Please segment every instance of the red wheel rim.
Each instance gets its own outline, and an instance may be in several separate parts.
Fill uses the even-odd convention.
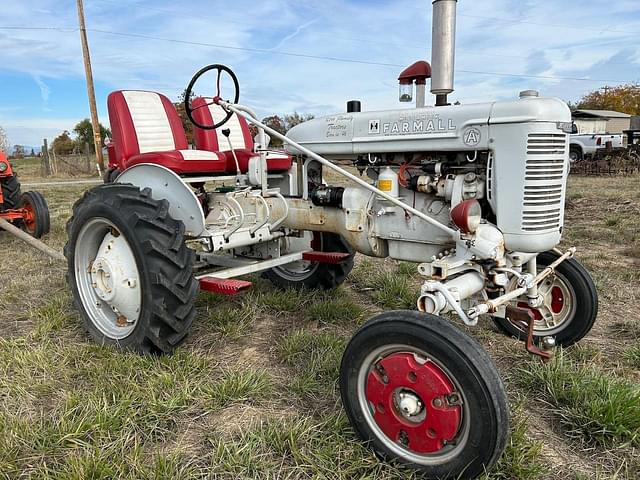
[[[462,426],[462,399],[450,377],[437,365],[432,361],[420,362],[412,352],[395,352],[377,361],[370,370],[366,380],[366,398],[373,407],[373,417],[380,430],[390,439],[416,454],[434,454],[453,442]]]
[[[29,233],[34,233],[36,226],[36,218],[34,209],[32,204],[27,202],[22,207],[25,213],[23,220],[25,228]]]
[[[557,314],[561,312],[564,307],[565,300],[564,295],[562,289],[558,286],[554,286],[551,291],[551,305],[550,307],[553,312]]]

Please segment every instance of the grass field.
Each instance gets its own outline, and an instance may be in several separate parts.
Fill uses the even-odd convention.
[[[340,357],[347,339],[366,319],[381,310],[412,307],[420,280],[410,264],[357,258],[357,264],[347,283],[332,292],[279,291],[257,278],[255,290],[233,299],[202,293],[199,298],[199,313],[193,332],[174,355],[160,358],[141,357],[97,346],[88,339],[71,304],[63,268],[5,234],[0,234],[4,254],[0,269],[0,478],[99,478],[363,478],[396,479],[413,478],[410,472],[396,465],[383,464],[358,442],[342,411],[336,382]],[[522,344],[500,335],[488,319],[470,331],[490,352],[506,382],[513,413],[511,441],[496,470],[486,476],[493,479],[640,479],[640,317],[637,307],[640,294],[640,190],[637,177],[623,178],[571,178],[564,245],[577,245],[580,258],[594,275],[600,294],[600,314],[594,330],[580,345],[557,353],[556,360],[545,366],[525,352]],[[46,243],[61,250],[66,238],[63,227],[84,186],[42,189],[51,207],[52,231]]]

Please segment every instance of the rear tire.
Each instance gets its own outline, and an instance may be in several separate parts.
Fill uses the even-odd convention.
[[[569,157],[571,162],[577,162],[583,160],[583,156],[582,149],[579,147],[571,146],[570,149],[570,153]]]
[[[264,272],[263,276],[280,288],[318,288],[328,290],[334,289],[344,282],[353,267],[355,252],[340,235],[323,232],[304,232],[308,235],[312,234],[313,239],[309,238],[309,246],[304,248],[313,248],[320,251],[327,252],[349,253],[351,256],[345,261],[339,264],[324,264],[302,261],[273,268]],[[292,249],[283,252],[283,254],[290,253],[297,250]]]
[[[386,460],[395,459],[418,471],[427,478],[441,478],[472,479],[492,468],[505,448],[509,430],[508,403],[502,382],[491,359],[477,342],[441,317],[412,311],[391,311],[376,316],[359,329],[349,343],[342,358],[340,380],[342,402],[352,425],[363,440],[368,443],[379,456]]]
[[[40,238],[50,232],[50,216],[48,206],[46,201],[42,194],[38,192],[30,191],[22,194],[20,198],[20,208],[27,210],[27,216],[19,221],[19,225],[28,233],[35,238]]]
[[[14,175],[2,178],[0,178],[0,186],[2,190],[3,199],[3,203],[0,204],[0,211],[18,208],[21,196],[20,185],[17,175]]]
[[[151,190],[123,184],[107,184],[90,189],[73,207],[73,215],[67,224],[68,240],[64,252],[68,260],[68,279],[76,306],[81,313],[88,332],[99,343],[144,353],[170,353],[186,336],[196,315],[195,300],[199,290],[198,281],[193,277],[194,251],[185,246],[185,225],[168,214],[169,203],[165,200],[156,200],[151,197]]]
[[[541,317],[534,327],[534,340],[538,341],[547,335],[555,338],[556,344],[566,347],[576,343],[589,333],[597,317],[598,309],[598,296],[595,284],[589,273],[580,262],[573,257],[562,262],[556,269],[557,275],[550,276],[541,285],[548,283],[547,288],[551,297],[551,307],[549,311],[540,310],[536,318]],[[521,340],[526,340],[527,334],[523,329],[505,318],[497,317],[492,317],[499,328],[508,335],[513,336]],[[538,255],[537,259],[538,271],[550,264],[559,257],[556,253],[549,251]],[[543,325],[545,313],[558,325],[549,327]],[[526,308],[526,297],[516,300],[516,305]],[[557,307],[554,312],[554,300]]]

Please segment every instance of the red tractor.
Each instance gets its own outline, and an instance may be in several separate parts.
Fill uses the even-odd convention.
[[[0,219],[4,220],[20,227],[34,237],[39,239],[50,231],[50,220],[48,206],[41,193],[32,191],[22,193],[17,176],[13,171],[12,167],[5,154],[0,151]]]

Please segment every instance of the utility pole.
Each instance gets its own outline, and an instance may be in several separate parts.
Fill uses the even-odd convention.
[[[104,170],[104,162],[102,152],[102,142],[96,104],[94,85],[87,37],[85,23],[83,4],[82,0],[77,0],[77,6],[79,22],[81,41],[87,86],[87,90],[94,136],[94,142],[96,157],[100,170]]]

